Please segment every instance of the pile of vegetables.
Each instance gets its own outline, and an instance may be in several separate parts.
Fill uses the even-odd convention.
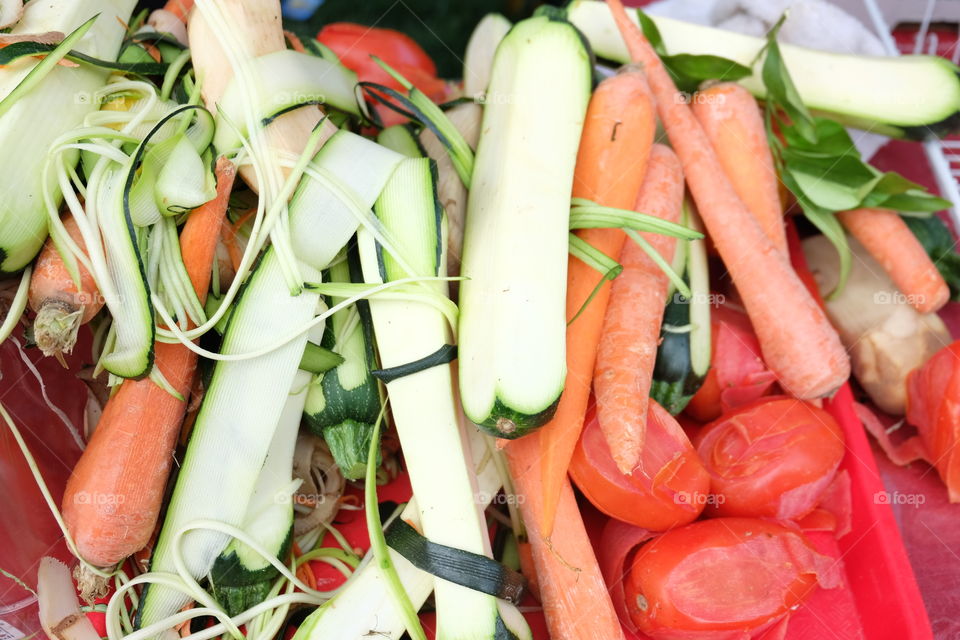
[[[779,45],[776,27],[762,40],[626,11],[619,1],[578,0],[564,10],[546,7],[514,25],[493,15],[479,23],[466,51],[462,84],[439,79],[431,59],[403,33],[346,24],[327,24],[313,40],[283,31],[278,0],[171,0],[163,10],[134,14],[134,0],[29,3],[0,38],[0,137],[23,154],[7,154],[0,211],[0,268],[14,279],[0,341],[25,328],[31,344],[63,363],[86,324],[93,332],[92,377],[108,399],[58,504],[5,408],[0,408],[76,558],[78,601],[66,566],[48,558],[39,565],[40,617],[50,637],[99,638],[84,613],[100,607],[109,639],[141,640],[176,633],[187,638],[297,638],[427,637],[422,613],[436,611],[436,638],[533,638],[521,606],[541,606],[551,638],[740,638],[779,628],[820,589],[842,589],[841,569],[809,534],[846,535],[851,517],[843,431],[822,403],[855,376],[864,396],[857,413],[895,461],[929,460],[959,501],[957,345],[936,313],[955,295],[957,257],[933,213],[949,204],[895,173],[883,173],[860,159],[843,124],[918,139],[951,132],[960,109],[960,81],[946,61],[925,56],[873,59]],[[873,409],[906,417],[917,435],[895,443]],[[357,544],[340,531],[360,511],[366,536]],[[598,81],[595,55],[624,65]],[[887,95],[896,83],[913,87],[907,96]],[[378,490],[406,503],[378,502]]]

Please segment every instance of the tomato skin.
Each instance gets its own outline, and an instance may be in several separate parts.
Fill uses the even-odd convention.
[[[332,50],[345,66],[359,72],[359,68],[372,61],[369,55],[375,55],[394,67],[399,64],[417,68],[430,76],[436,76],[437,72],[436,65],[426,52],[409,36],[393,29],[379,28],[348,22],[339,22],[326,25],[318,32],[317,39]]]
[[[907,380],[907,421],[916,427],[928,459],[934,465],[947,488],[951,502],[960,502],[960,447],[956,447],[960,439],[960,341],[956,341],[934,354],[923,366],[911,372]]]
[[[627,577],[626,591],[627,605],[632,621],[653,640],[669,640],[680,638],[691,640],[720,640],[744,638],[778,620],[813,594],[822,574],[826,573],[830,561],[817,553],[801,533],[768,521],[746,518],[719,518],[698,522],[668,531],[640,547]]]
[[[706,514],[713,516],[735,516],[789,519],[801,518],[814,509],[835,476],[845,451],[843,434],[838,424],[830,414],[810,403],[783,396],[776,396],[758,400],[722,417],[704,428],[697,438],[696,447],[701,460],[711,477],[711,492],[715,498],[707,503]]]
[[[614,462],[601,430],[593,407],[589,408],[584,429],[571,461],[570,474],[580,490],[602,512],[616,519],[653,531],[661,531],[691,522],[700,515],[709,495],[709,477],[699,460],[691,444],[675,419],[652,399],[648,411],[646,440],[640,464],[631,476],[621,473]],[[641,470],[646,469],[653,477]]]
[[[714,420],[723,413],[761,397],[769,392],[775,381],[775,375],[768,369],[763,361],[759,343],[746,314],[727,305],[721,305],[711,309],[712,354],[711,367],[701,387],[692,398],[685,411],[691,417],[702,422]]]

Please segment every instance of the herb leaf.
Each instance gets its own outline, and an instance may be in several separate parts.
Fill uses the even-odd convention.
[[[729,59],[713,55],[705,55],[683,54],[669,55],[666,51],[660,32],[653,20],[641,10],[637,9],[638,20],[644,35],[650,43],[681,91],[692,93],[706,80],[735,81],[753,74],[750,68]]]
[[[817,143],[817,136],[816,127],[812,117],[803,103],[797,90],[788,72],[780,51],[776,37],[787,15],[783,15],[767,36],[766,54],[762,68],[762,79],[769,95],[767,96],[780,107],[792,123],[798,134],[811,143]]]

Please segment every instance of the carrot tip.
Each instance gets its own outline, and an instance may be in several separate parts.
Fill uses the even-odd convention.
[[[37,314],[33,324],[34,340],[45,356],[55,356],[62,360],[62,354],[70,354],[76,342],[77,335],[82,319],[83,311],[71,303],[59,300],[48,300],[43,303]]]
[[[109,582],[109,578],[98,575],[92,572],[86,565],[81,563],[74,567],[73,576],[77,584],[80,597],[89,605],[93,605],[95,601],[104,598],[109,591],[110,586]]]

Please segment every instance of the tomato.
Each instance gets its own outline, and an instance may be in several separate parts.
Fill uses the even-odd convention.
[[[697,453],[711,477],[711,489],[714,499],[709,501],[706,509],[709,515],[759,517],[783,519],[801,518],[815,508],[836,474],[845,451],[843,434],[835,419],[827,412],[809,403],[787,397],[780,396],[762,399],[740,408],[705,427],[697,439]]]
[[[917,428],[927,458],[935,467],[948,489],[950,502],[960,502],[960,449],[957,445],[960,440],[960,341],[956,341],[940,350],[921,367],[910,373],[907,380],[907,421]]]
[[[705,640],[738,639],[759,631],[780,619],[814,593],[818,583],[826,587],[837,586],[838,578],[829,558],[817,553],[801,532],[766,521],[746,518],[717,518],[670,530],[638,548],[627,578],[626,603],[632,621],[653,640],[680,638]]]
[[[426,52],[410,37],[396,30],[370,27],[349,22],[340,22],[327,25],[320,30],[316,39],[332,50],[345,66],[357,73],[359,81],[377,83],[406,94],[401,84],[382,68],[370,55],[375,55],[389,65],[433,101],[439,103],[447,100],[449,93],[447,83],[437,77],[436,65]],[[375,105],[376,110],[384,127],[406,122],[406,117],[383,105]],[[372,102],[379,102],[373,97]]]
[[[646,437],[640,464],[631,475],[621,474],[611,455],[592,406],[588,413],[585,426],[571,462],[570,474],[577,486],[600,511],[614,518],[649,530],[660,531],[691,522],[701,513],[709,495],[709,477],[698,459],[693,447],[675,419],[652,399],[648,408]]]
[[[409,36],[399,31],[345,22],[338,22],[325,25],[317,35],[317,40],[331,49],[345,66],[357,71],[359,67],[371,61],[370,55],[377,56],[392,66],[401,65],[418,68],[430,76],[436,76],[437,72],[436,65],[426,52]]]
[[[775,374],[768,370],[762,359],[760,345],[746,314],[725,305],[714,307],[711,314],[712,350],[711,367],[701,387],[691,400],[686,409],[688,415],[702,422],[710,421],[733,408],[751,402],[769,392],[775,381]]]

